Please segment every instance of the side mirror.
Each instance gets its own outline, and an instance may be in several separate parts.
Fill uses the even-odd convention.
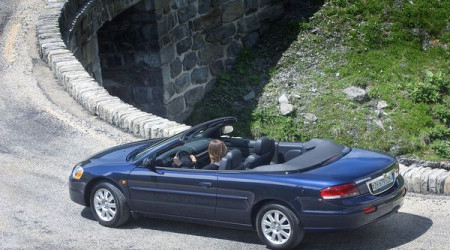
[[[225,126],[222,128],[222,134],[224,135],[229,134],[234,131],[234,130],[233,126],[229,125]]]
[[[151,170],[151,171],[156,172],[156,167],[154,163],[155,162],[155,158],[153,157],[148,157],[150,158],[146,158],[143,162],[143,166]]]

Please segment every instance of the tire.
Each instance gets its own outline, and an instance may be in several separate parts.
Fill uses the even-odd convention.
[[[94,187],[91,192],[90,199],[91,210],[94,216],[99,223],[104,226],[109,227],[118,227],[122,225],[128,221],[130,217],[130,211],[127,204],[125,197],[121,191],[117,187],[110,183],[106,182],[101,182]]]
[[[304,231],[297,216],[288,208],[279,204],[268,204],[261,208],[258,213],[256,219],[256,228],[259,238],[271,249],[291,249],[297,246],[303,238]]]

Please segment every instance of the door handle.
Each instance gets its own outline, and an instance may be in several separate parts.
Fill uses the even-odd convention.
[[[199,185],[201,187],[206,188],[208,188],[206,189],[211,188],[212,184],[211,182],[200,182]]]

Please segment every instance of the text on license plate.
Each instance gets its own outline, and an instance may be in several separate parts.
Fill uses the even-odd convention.
[[[394,181],[394,179],[392,171],[378,178],[371,183],[370,184],[372,191],[374,192],[390,184]]]

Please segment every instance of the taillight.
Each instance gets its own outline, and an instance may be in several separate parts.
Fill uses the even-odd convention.
[[[354,183],[346,183],[348,184],[339,185],[326,188],[320,191],[321,197],[324,199],[336,199],[353,197],[359,195],[360,193],[358,189]]]
[[[394,171],[395,178],[397,178],[399,175],[400,170],[399,167],[399,163],[397,162],[395,166]]]

